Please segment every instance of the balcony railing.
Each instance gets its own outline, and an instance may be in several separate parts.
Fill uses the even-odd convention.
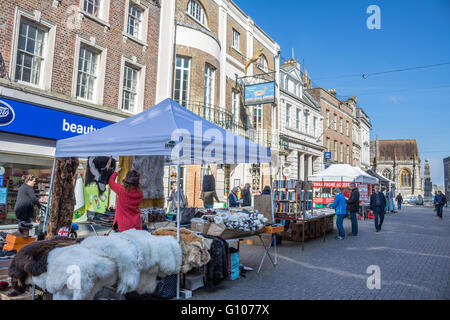
[[[185,106],[189,110],[209,121],[237,135],[265,146],[271,146],[272,136],[271,138],[271,133],[264,129],[252,130],[252,128],[247,128],[243,125],[239,123],[233,114],[227,110],[214,105],[196,101],[188,101]]]

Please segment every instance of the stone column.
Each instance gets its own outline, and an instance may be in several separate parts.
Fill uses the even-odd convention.
[[[304,180],[305,174],[305,154],[303,153],[301,153],[299,159],[299,163],[300,169],[299,167],[300,173],[300,180]]]
[[[313,161],[312,157],[313,159],[312,155],[309,155],[308,158],[308,180],[310,175],[311,176],[313,171],[312,167],[313,165]]]

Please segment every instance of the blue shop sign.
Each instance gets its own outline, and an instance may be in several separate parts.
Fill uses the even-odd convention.
[[[330,159],[331,159],[331,152],[324,152],[324,158],[325,160]]]
[[[0,98],[0,131],[15,133],[58,140],[72,137],[92,132],[112,124],[110,122],[98,120],[38,106],[26,103],[8,99]]]

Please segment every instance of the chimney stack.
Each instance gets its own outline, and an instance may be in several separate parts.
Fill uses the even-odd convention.
[[[329,89],[327,92],[331,95],[335,97],[336,97],[336,89]]]

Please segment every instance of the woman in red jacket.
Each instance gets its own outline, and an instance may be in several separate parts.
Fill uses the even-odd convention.
[[[143,193],[141,190],[139,180],[140,177],[138,172],[134,170],[129,171],[123,181],[123,186],[115,182],[119,170],[112,175],[109,180],[109,186],[117,195],[117,202],[115,218],[113,224],[117,223],[119,233],[131,229],[142,230],[142,225],[139,206],[143,199]]]

